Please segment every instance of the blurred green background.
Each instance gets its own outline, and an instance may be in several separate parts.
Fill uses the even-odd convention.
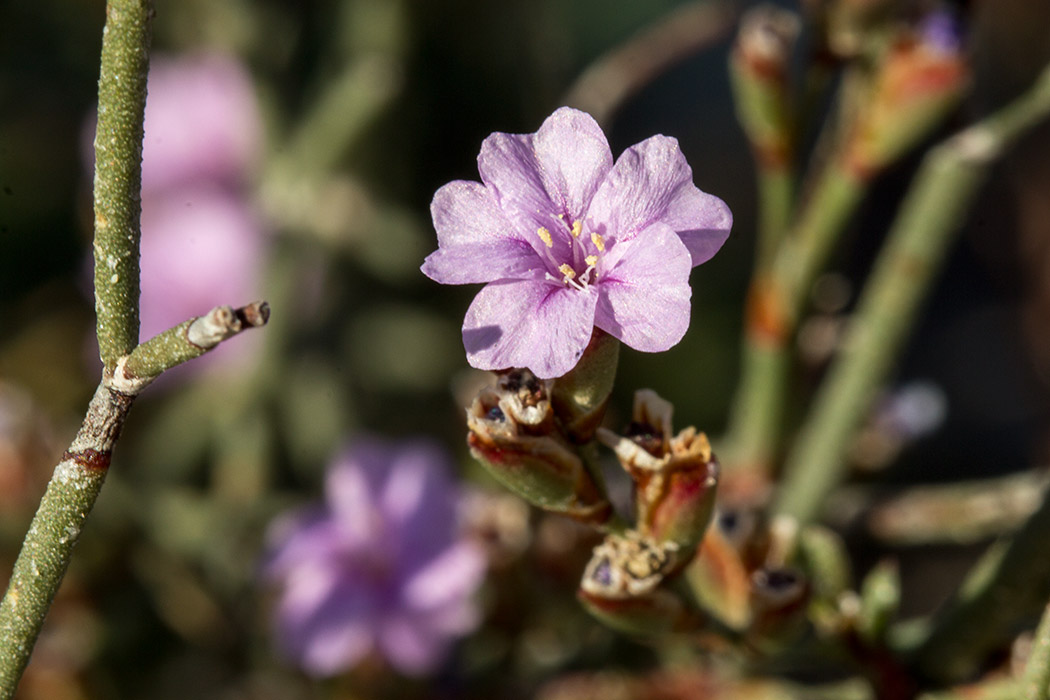
[[[480,379],[465,363],[458,329],[475,288],[439,287],[417,271],[436,244],[427,209],[434,190],[452,179],[477,179],[475,159],[482,139],[493,131],[531,132],[557,107],[585,67],[679,4],[670,0],[326,0],[157,0],[154,51],[175,54],[207,49],[232,53],[248,65],[263,108],[267,148],[252,189],[274,232],[258,292],[274,309],[271,326],[230,342],[255,346],[250,360],[198,375],[187,371],[140,398],[23,690],[24,697],[528,697],[547,679],[572,668],[651,666],[659,651],[617,639],[577,610],[572,594],[589,541],[567,531],[556,535],[575,543],[552,564],[542,551],[526,566],[536,586],[507,593],[507,580],[491,586],[487,627],[463,645],[457,667],[434,685],[389,680],[373,669],[327,685],[313,685],[274,660],[256,571],[262,534],[273,513],[317,496],[326,459],[353,434],[433,435],[459,454],[467,477],[485,483],[465,451],[461,409]],[[90,248],[90,180],[82,163],[84,124],[94,107],[104,6],[100,0],[6,0],[0,8],[0,384],[22,408],[17,460],[0,453],[0,571],[8,568],[48,474],[76,427],[99,376],[89,339],[94,325],[85,264]],[[901,378],[927,378],[946,392],[948,423],[893,464],[889,480],[924,481],[1015,470],[1046,461],[1050,350],[1050,129],[1043,127],[995,169],[901,365]],[[623,423],[634,388],[649,386],[675,403],[677,417],[717,436],[722,429],[738,371],[742,311],[753,249],[755,196],[751,155],[734,118],[726,72],[732,25],[718,39],[661,74],[630,98],[605,124],[614,154],[656,132],[678,137],[700,188],[723,197],[735,214],[734,233],[718,257],[693,272],[693,321],[684,342],[661,356],[624,351],[611,421]],[[1001,104],[1023,89],[1050,56],[1050,2],[1011,0],[966,6],[976,78],[975,91],[942,134]],[[852,281],[864,275],[918,161],[913,156],[877,182],[834,266]],[[333,113],[347,116],[332,128],[347,147],[330,149],[329,130],[303,135],[300,129],[335,84],[346,88]],[[804,388],[820,375],[819,364],[799,379]],[[216,298],[214,305],[251,302]]]

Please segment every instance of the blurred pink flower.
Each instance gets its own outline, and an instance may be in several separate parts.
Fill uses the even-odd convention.
[[[196,184],[144,197],[142,202],[141,283],[141,339],[147,339],[191,317],[201,315],[219,304],[241,305],[260,297],[259,275],[264,261],[266,239],[263,222],[252,206],[241,197],[207,181]]]
[[[151,60],[145,116],[142,183],[144,193],[207,180],[235,183],[243,182],[260,155],[262,132],[260,115],[250,76],[242,65],[231,57],[219,54],[202,54],[185,57],[156,57]]]
[[[281,587],[275,618],[277,642],[284,652],[307,672],[319,676],[333,675],[350,668],[374,650],[402,673],[417,675],[432,671],[443,661],[453,640],[475,628],[478,616],[472,597],[485,575],[485,557],[479,544],[461,537],[457,531],[457,513],[462,500],[445,454],[429,443],[388,444],[361,440],[337,457],[326,476],[325,503],[277,521],[270,531],[271,546],[263,574]]]

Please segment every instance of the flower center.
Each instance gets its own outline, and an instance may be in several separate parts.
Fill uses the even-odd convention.
[[[597,281],[598,273],[597,269],[601,256],[605,250],[605,242],[601,235],[595,231],[584,237],[582,220],[575,220],[568,229],[569,241],[568,260],[559,260],[553,253],[554,241],[549,229],[542,227],[537,230],[537,234],[544,244],[546,257],[551,266],[560,276],[548,270],[545,276],[550,281],[583,291],[592,283]]]

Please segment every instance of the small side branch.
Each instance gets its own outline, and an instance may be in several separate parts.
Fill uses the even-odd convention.
[[[683,5],[668,14],[619,47],[599,58],[584,71],[566,93],[564,103],[590,113],[599,123],[605,124],[616,110],[631,96],[667,69],[714,42],[730,30],[735,16],[732,5],[718,0],[701,0]]]
[[[157,335],[134,349],[130,355],[119,362],[114,373],[114,380],[123,389],[138,391],[166,370],[200,356],[214,348],[221,342],[251,328],[261,327],[267,323],[270,315],[269,305],[263,300],[235,309],[229,306],[217,306],[203,316],[189,320]]]

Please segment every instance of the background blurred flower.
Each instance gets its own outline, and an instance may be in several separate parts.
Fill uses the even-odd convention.
[[[141,229],[141,339],[146,339],[221,304],[240,305],[261,297],[260,275],[268,240],[265,223],[251,200],[249,190],[253,167],[260,158],[262,146],[261,118],[250,75],[240,63],[226,55],[209,53],[180,57],[156,56],[151,60],[144,128]],[[241,351],[261,340],[236,341]],[[93,167],[93,150],[88,148],[87,166]],[[225,351],[211,357],[231,357],[237,354]],[[94,138],[94,118],[88,136]]]
[[[327,475],[325,504],[278,521],[271,530],[271,547],[264,575],[281,586],[276,613],[276,640],[285,653],[310,674],[331,675],[349,668],[375,650],[401,672],[418,675],[433,670],[444,658],[453,639],[474,629],[478,615],[471,598],[484,576],[485,562],[482,547],[457,535],[457,517],[460,495],[444,454],[431,444],[413,443],[397,446],[361,440],[338,456]]]
[[[143,190],[147,193],[206,180],[237,184],[245,181],[253,165],[259,160],[262,137],[261,120],[251,77],[243,66],[229,55],[206,53],[180,57],[156,56],[151,58],[145,118],[143,150]]]
[[[455,180],[438,190],[430,207],[440,247],[421,266],[426,275],[444,284],[486,283],[467,311],[462,333],[469,363],[482,370],[526,367],[542,379],[562,376],[576,365],[596,326],[635,349],[652,353],[668,349],[679,342],[689,326],[690,305],[689,270],[711,258],[727,239],[733,218],[723,200],[698,190],[676,139],[657,135],[631,147],[615,162],[603,131],[589,114],[563,107],[547,118],[535,134],[493,133],[483,142],[478,162],[482,183]]]

